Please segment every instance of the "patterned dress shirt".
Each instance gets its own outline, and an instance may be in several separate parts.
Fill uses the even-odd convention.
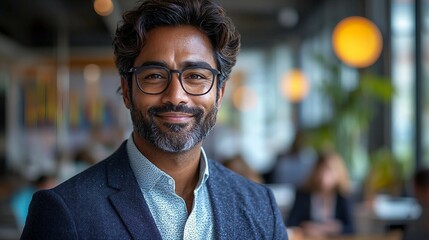
[[[194,200],[192,210],[188,217],[188,215],[185,201],[175,193],[175,182],[173,178],[158,168],[147,159],[137,148],[131,135],[127,143],[127,150],[130,160],[130,164],[146,202],[152,214],[161,236],[164,240],[195,239],[213,239],[213,214],[206,184],[209,174],[208,164],[206,156],[203,149],[201,154],[200,165],[199,180],[194,192]]]

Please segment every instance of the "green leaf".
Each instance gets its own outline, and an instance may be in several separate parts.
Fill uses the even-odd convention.
[[[393,85],[389,79],[385,77],[370,74],[366,74],[361,76],[360,83],[363,91],[367,92],[371,96],[376,98],[382,101],[387,102],[391,100],[395,91]]]

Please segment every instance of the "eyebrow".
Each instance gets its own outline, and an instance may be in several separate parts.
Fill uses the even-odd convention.
[[[209,63],[202,61],[198,61],[194,62],[190,61],[187,61],[182,64],[183,68],[192,67],[198,67],[213,68]]]
[[[209,63],[202,61],[186,61],[182,63],[181,64],[183,70],[183,68],[194,67],[200,67],[209,68],[213,68]],[[158,61],[147,61],[140,65],[139,67],[150,66],[157,66],[162,67],[169,68],[166,62]]]
[[[145,62],[136,68],[147,66],[157,66],[164,67],[168,68],[167,64],[164,62],[152,61],[149,61]]]

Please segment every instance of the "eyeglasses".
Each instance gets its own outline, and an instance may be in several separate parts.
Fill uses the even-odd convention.
[[[184,91],[188,94],[195,96],[199,96],[207,94],[211,89],[215,80],[215,77],[221,73],[217,70],[212,68],[200,67],[187,67],[181,70],[170,69],[162,66],[150,65],[130,69],[129,72],[133,74],[139,88],[144,93],[153,95],[160,94],[168,88],[172,80],[172,73],[178,73],[178,79]]]

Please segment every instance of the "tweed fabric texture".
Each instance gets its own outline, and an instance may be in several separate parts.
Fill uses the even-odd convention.
[[[39,191],[33,197],[21,239],[29,239],[33,240],[42,239],[123,239],[162,240],[161,236],[131,168],[129,162],[125,141],[116,152],[106,159],[53,189]],[[217,163],[209,160],[210,176],[206,182],[212,208],[214,222],[213,229],[215,239],[223,240],[236,239],[287,239],[286,229],[272,193],[267,187],[253,183],[234,173]]]

